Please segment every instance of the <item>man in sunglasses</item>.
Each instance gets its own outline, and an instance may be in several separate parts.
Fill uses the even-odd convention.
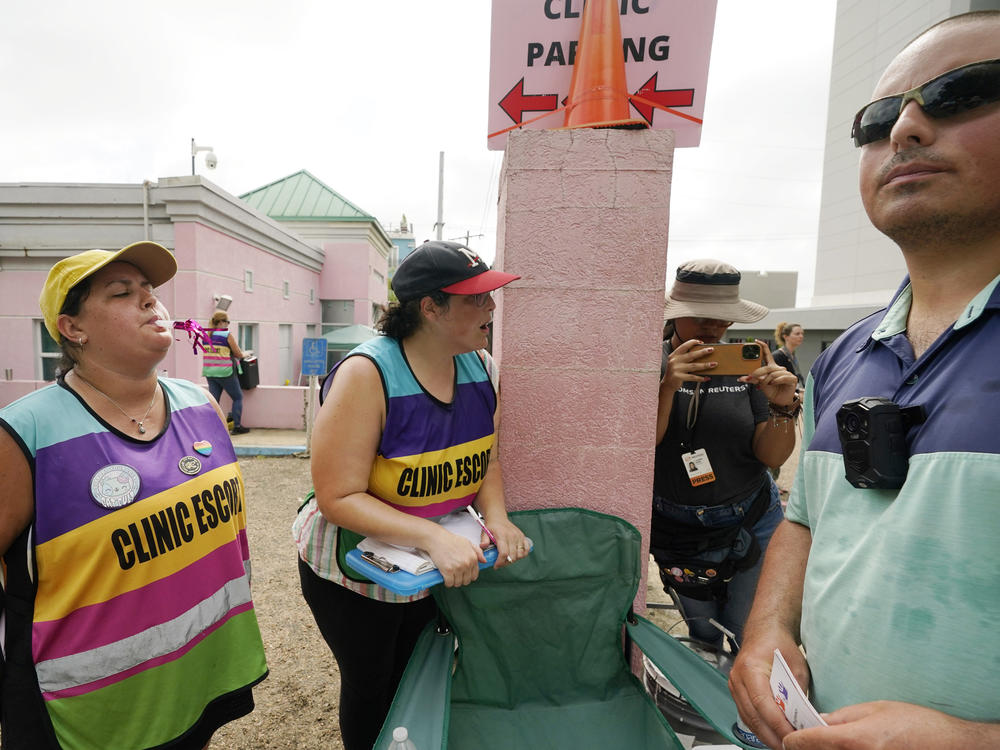
[[[785,518],[773,536],[729,684],[744,722],[769,746],[786,750],[1000,748],[1000,542],[1000,166],[1000,11],[983,11],[950,18],[923,33],[894,58],[876,86],[872,101],[857,114],[851,135],[860,150],[860,192],[871,222],[900,246],[909,273],[887,309],[857,323],[820,356],[808,376],[802,456]],[[846,402],[878,396],[882,403],[906,416],[921,406],[925,419],[900,420],[890,435],[887,421],[859,422],[867,440],[901,459],[906,473],[872,487],[846,475],[883,454],[843,450],[836,414]],[[776,648],[829,725],[794,730],[768,684]]]

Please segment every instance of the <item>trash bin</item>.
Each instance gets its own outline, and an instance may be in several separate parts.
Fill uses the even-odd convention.
[[[248,356],[241,361],[241,367],[242,371],[238,376],[241,388],[244,390],[250,390],[256,387],[259,383],[259,378],[258,361],[256,356]]]

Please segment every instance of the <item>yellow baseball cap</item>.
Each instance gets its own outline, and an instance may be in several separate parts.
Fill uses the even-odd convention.
[[[148,241],[140,241],[126,246],[119,251],[89,250],[60,260],[50,270],[39,299],[39,304],[47,330],[56,342],[60,341],[57,320],[68,292],[77,284],[109,263],[116,261],[128,262],[140,270],[155,288],[173,277],[177,270],[177,263],[172,253],[160,244]]]

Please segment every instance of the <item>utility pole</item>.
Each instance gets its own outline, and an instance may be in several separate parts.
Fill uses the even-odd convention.
[[[471,238],[480,238],[486,236],[483,234],[471,234],[468,230],[464,236],[464,243],[466,247],[471,247],[469,243]],[[455,241],[462,240],[462,237],[455,237],[450,241]]]
[[[436,233],[436,239],[440,241],[442,239],[443,223],[443,185],[444,163],[444,153],[442,150],[439,154],[439,175],[438,198],[438,205],[437,222],[435,223]]]

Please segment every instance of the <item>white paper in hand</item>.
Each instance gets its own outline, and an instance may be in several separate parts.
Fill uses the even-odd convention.
[[[828,726],[825,721],[810,702],[786,663],[779,650],[775,648],[770,679],[770,686],[775,701],[783,711],[790,724],[797,730],[819,726]]]
[[[387,564],[393,564],[416,576],[437,568],[427,552],[416,548],[392,544],[367,536],[356,545],[362,552],[371,553]],[[436,519],[437,523],[450,532],[468,539],[474,546],[479,547],[482,531],[475,519],[463,511],[456,511]]]
[[[404,547],[392,544],[367,536],[358,543],[357,548],[363,552],[373,555],[384,565],[393,565],[413,575],[418,575],[436,569],[436,567],[430,557],[423,551],[413,547]]]

